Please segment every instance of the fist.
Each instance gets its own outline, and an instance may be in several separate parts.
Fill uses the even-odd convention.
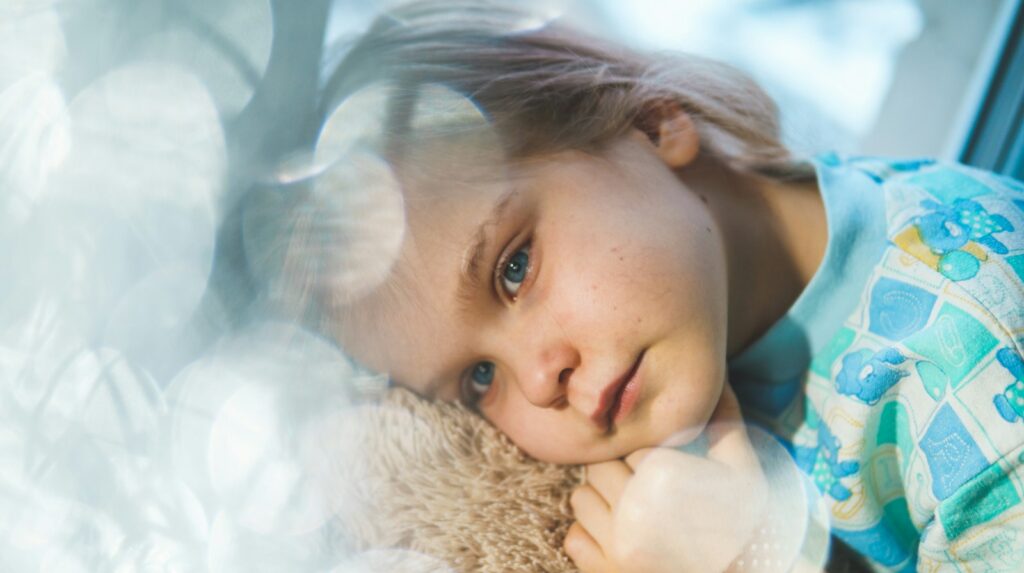
[[[587,466],[587,483],[576,490],[570,500],[577,518],[565,540],[566,552],[584,573],[610,573],[700,571],[725,571],[742,551],[763,519],[768,488],[740,415],[739,405],[731,389],[726,385],[723,395],[704,432],[708,449],[702,456],[663,447],[637,451],[626,458]]]

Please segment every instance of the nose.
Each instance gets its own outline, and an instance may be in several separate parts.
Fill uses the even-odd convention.
[[[526,320],[520,328],[510,352],[509,362],[520,390],[526,399],[535,406],[548,408],[558,406],[567,400],[570,380],[575,370],[579,368],[581,360],[580,353],[562,328],[550,317],[535,321]]]

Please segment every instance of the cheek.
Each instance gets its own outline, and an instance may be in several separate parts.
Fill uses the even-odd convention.
[[[488,420],[525,452],[535,459],[552,463],[569,463],[574,461],[574,455],[578,456],[585,443],[574,438],[573,428],[564,423],[557,410],[539,408],[525,403],[510,404],[506,403],[499,408],[494,408],[484,412]]]
[[[711,260],[705,259],[705,252],[686,252],[674,245],[622,243],[600,248],[593,246],[594,256],[582,257],[564,254],[559,257],[570,262],[553,271],[558,273],[552,282],[552,298],[573,311],[564,324],[573,324],[573,318],[605,333],[613,333],[625,342],[640,331],[652,334],[651,327],[664,334],[681,328],[707,330],[724,320],[724,271]],[[708,257],[714,256],[714,248],[707,250]]]
[[[662,390],[652,406],[651,419],[653,433],[662,442],[674,434],[683,433],[688,441],[701,432],[718,403],[726,376],[724,355],[716,341],[708,337],[694,337],[680,341],[678,347],[671,348],[672,352],[661,355],[665,360],[658,365],[660,372],[666,373]]]
[[[623,208],[604,208],[601,203],[613,203],[621,198],[600,195],[572,205],[559,204],[553,210],[563,215],[558,219],[541,220],[537,228],[542,241],[550,245],[545,255],[564,275],[563,284],[572,283],[574,295],[603,294],[611,299],[640,293],[649,298],[659,298],[671,293],[689,292],[700,295],[719,286],[719,277],[724,271],[724,250],[715,225],[703,204],[680,191],[676,193],[646,196]]]

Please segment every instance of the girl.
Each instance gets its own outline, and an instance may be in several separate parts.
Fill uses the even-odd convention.
[[[1019,568],[1024,553],[1021,471],[1024,371],[1018,335],[1024,328],[1024,188],[1015,182],[958,165],[822,155],[810,161],[793,157],[780,142],[776,107],[754,83],[728,66],[690,56],[647,56],[580,35],[555,23],[536,24],[508,7],[447,1],[410,4],[380,18],[346,54],[327,85],[333,103],[370,102],[373,132],[345,135],[330,157],[339,168],[366,172],[367,150],[385,163],[398,189],[403,234],[375,280],[354,280],[360,258],[350,251],[367,220],[346,226],[310,211],[305,237],[331,252],[305,273],[335,336],[359,362],[424,395],[468,402],[530,455],[546,461],[588,464],[588,482],[572,499],[578,520],[566,540],[566,550],[583,571],[721,570],[752,561],[746,542],[770,541],[757,532],[763,487],[746,432],[735,424],[740,411],[772,429],[822,492],[835,533],[881,570]],[[652,502],[687,512],[671,528],[648,512],[629,510]],[[366,192],[365,179],[328,176],[330,194]],[[688,488],[707,476],[730,501]],[[704,531],[673,529],[695,521],[710,525]]]

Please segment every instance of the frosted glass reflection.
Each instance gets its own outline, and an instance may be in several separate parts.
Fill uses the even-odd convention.
[[[9,400],[7,414],[25,423],[30,422],[34,439],[27,444],[41,449],[28,454],[28,459],[42,466],[50,454],[60,455],[56,449],[47,448],[73,435],[95,440],[104,446],[127,449],[138,455],[151,455],[156,426],[164,408],[161,394],[151,378],[144,372],[133,368],[118,352],[108,349],[97,351],[83,350],[66,355],[49,369],[44,362],[42,371],[25,355],[18,355],[20,363],[9,380],[3,380]],[[13,350],[8,356],[15,357]]]
[[[261,322],[261,316],[230,317],[250,327],[228,337],[229,317],[221,303],[236,293],[210,289],[217,231],[229,202],[226,129],[233,128],[263,82],[275,39],[271,1],[18,0],[0,5],[0,327],[0,569],[16,571],[178,571],[327,570],[345,556],[344,548],[323,546],[331,508],[308,475],[310,434],[319,420],[347,407],[357,378],[334,344],[295,326]],[[400,217],[381,226],[402,231],[400,194],[385,172],[386,200],[371,192],[369,201]],[[341,211],[347,216],[363,216],[358,198],[347,197]],[[258,165],[239,165],[243,180]],[[253,133],[260,134],[263,118],[253,118]]]
[[[35,203],[39,200],[51,172],[66,160],[70,146],[70,120],[62,92],[49,76],[34,74],[13,82],[5,88],[0,88],[0,187],[6,191],[0,195],[0,223],[5,227],[24,222],[29,216]]]
[[[405,0],[378,0],[372,3],[351,0],[332,1],[326,35],[329,43],[339,40],[344,40],[366,29],[376,15],[385,10],[390,10],[409,2]],[[523,0],[515,1],[509,0],[509,4],[515,4],[516,8],[525,11],[526,16],[510,25],[505,21],[501,21],[503,32],[520,33],[541,28],[546,24],[564,15],[574,3],[578,9],[580,3],[569,0]]]
[[[209,573],[250,573],[254,571],[325,571],[322,547],[323,540],[316,535],[294,536],[260,534],[238,524],[228,512],[221,512],[213,518],[207,548],[206,563]]]
[[[101,569],[117,552],[126,534],[111,517],[87,505],[62,501],[31,491],[23,491],[24,497],[5,500],[4,539],[0,544],[4,560],[4,569],[11,571],[32,571],[91,572]]]
[[[317,528],[328,518],[329,511],[316,483],[308,483],[301,463],[295,456],[295,447],[301,448],[303,434],[288,437],[291,420],[287,420],[287,412],[281,412],[277,387],[249,387],[240,388],[221,408],[211,430],[208,452],[208,464],[214,487],[239,521],[253,531],[264,533],[275,531],[290,533],[303,533]]]
[[[154,572],[181,573],[193,571],[201,571],[203,562],[198,558],[194,547],[185,544],[177,540],[158,533],[150,533],[120,553],[115,560],[110,570],[116,573]]]
[[[317,203],[314,208],[317,213],[309,223],[309,233],[314,237],[333,237],[336,244],[316,245],[319,252],[308,254],[321,256],[327,263],[323,286],[330,290],[334,299],[346,302],[357,299],[371,291],[386,279],[399,255],[406,227],[404,202],[398,183],[386,162],[369,153],[352,154],[336,164],[317,180]]]
[[[157,251],[166,250],[170,255],[193,260],[208,268],[212,237],[203,235],[205,230],[212,232],[215,199],[222,183],[225,166],[225,151],[219,116],[205,85],[195,76],[177,67],[157,64],[124,66],[104,76],[77,95],[71,103],[74,148],[55,188],[62,198],[88,204],[105,206],[115,213],[130,214],[158,226],[136,225],[147,231],[170,231],[159,243],[173,242]],[[163,222],[169,215],[185,216],[188,220]],[[163,228],[172,224],[183,226]]]
[[[303,447],[316,420],[347,407],[351,390],[348,383],[354,373],[333,344],[286,324],[267,324],[242,336],[225,341],[214,354],[188,367],[168,388],[168,401],[172,409],[170,422],[171,456],[177,473],[204,498],[224,505],[233,519],[255,533],[301,534],[321,526],[330,514],[315,484],[310,483],[303,469]]]
[[[515,4],[517,8],[524,11],[527,15],[512,26],[511,33],[520,33],[539,29],[559,18],[565,16],[569,8],[574,3],[570,0],[524,0]]]
[[[408,410],[398,406],[377,404],[336,411],[321,420],[310,434],[310,448],[306,466],[319,482],[331,509],[344,529],[348,523],[360,528],[373,521],[373,516],[367,512],[374,512],[378,502],[375,496],[379,494],[374,479],[378,470],[373,456],[380,456],[380,437],[373,435],[383,427],[388,428],[388,439],[399,439],[403,441],[402,447],[412,451],[427,451],[446,441],[442,436],[437,435],[438,429]]]
[[[7,1],[0,8],[0,89],[12,82],[30,75],[39,74],[49,74],[55,71],[65,58],[67,49],[58,13],[51,8],[53,2],[45,0],[18,0],[12,3]]]
[[[480,107],[471,99],[443,86],[436,84],[431,84],[421,87],[417,94],[416,104],[411,121],[412,132],[422,137],[441,137],[474,133],[490,129],[489,123]],[[497,133],[491,133],[493,139],[487,143],[494,146],[498,145]]]
[[[45,405],[49,414],[38,421],[40,431],[61,433],[59,420],[75,420],[69,409],[87,397],[77,392],[97,381],[98,373],[82,371],[78,355],[103,342],[133,350],[148,349],[150,356],[141,356],[158,375],[169,375],[151,355],[162,353],[153,340],[163,326],[180,324],[194,313],[212,264],[215,222],[214,203],[221,189],[225,158],[219,119],[203,85],[190,75],[175,68],[128,66],[107,74],[81,91],[70,104],[65,122],[59,93],[42,83],[44,97],[34,105],[53,105],[52,115],[42,114],[39,130],[22,130],[11,143],[22,172],[36,175],[38,185],[27,183],[11,197],[17,204],[0,233],[0,244],[8,263],[0,271],[0,342],[23,367],[0,375],[16,377],[15,387],[33,392],[57,391]],[[193,268],[191,288],[181,288],[182,282],[147,287],[173,264]],[[48,131],[59,135],[54,139],[22,137]],[[142,373],[136,363],[127,369]],[[154,323],[154,310],[163,321]]]
[[[220,111],[226,116],[234,116],[249,103],[267,67],[273,36],[272,13],[268,0],[234,0],[230,2],[211,2],[204,0],[177,0],[168,6],[168,21],[163,32],[149,37],[140,51],[143,58],[172,63],[185,67],[197,74],[209,90]]]
[[[86,437],[106,447],[114,446],[126,449],[135,455],[152,456],[159,419],[164,413],[163,397],[157,385],[147,373],[134,367],[117,352],[106,348],[96,352],[82,352],[70,365],[57,389],[49,397],[52,401],[62,392],[66,401],[60,408],[73,408],[77,405],[81,410],[72,413],[81,417],[78,421]]]
[[[356,151],[362,150],[366,151],[379,150],[383,147],[383,141],[387,128],[387,107],[393,91],[391,85],[375,84],[356,92],[347,98],[336,107],[322,127],[316,146],[315,159],[318,164],[331,164]]]
[[[471,99],[448,88],[437,84],[422,85],[413,90],[389,84],[371,84],[349,96],[338,105],[324,124],[317,141],[315,158],[318,163],[329,164],[343,159],[346,155],[363,151],[383,152],[385,148],[412,138],[420,140],[478,132],[488,128],[489,123],[480,109]],[[390,102],[396,98],[413,102],[408,126],[389,125],[387,114]],[[398,141],[386,141],[390,137]]]
[[[282,256],[291,262],[280,266],[303,269],[295,272],[308,279],[316,268],[317,289],[327,292],[330,302],[345,304],[361,298],[381,284],[388,276],[400,253],[406,228],[406,209],[397,171],[418,169],[406,164],[406,151],[417,156],[425,149],[442,147],[471,136],[476,144],[475,152],[495,157],[501,153],[499,139],[480,109],[468,98],[438,84],[422,86],[409,93],[388,84],[375,84],[357,92],[343,101],[325,122],[318,139],[313,159],[315,165],[324,166],[314,179],[314,193],[307,206],[299,210],[298,221],[291,231],[297,235]],[[258,266],[270,266],[258,262],[279,249],[268,248],[259,230],[269,237],[282,236],[281,232],[269,233],[267,225],[249,224],[247,228],[248,251]],[[395,98],[412,101],[410,117],[406,125],[392,125],[385,115]],[[458,177],[458,167],[447,165],[443,177]],[[259,214],[254,212],[247,222],[251,223]]]
[[[209,270],[186,263],[168,265],[154,271],[132,285],[111,309],[103,333],[103,345],[121,349],[137,366],[146,370],[165,384],[186,364],[204,351],[208,332],[227,323],[226,313],[215,299],[205,299]]]
[[[330,573],[451,573],[451,569],[437,559],[424,554],[411,551],[410,550],[374,550],[361,553],[331,569]]]

